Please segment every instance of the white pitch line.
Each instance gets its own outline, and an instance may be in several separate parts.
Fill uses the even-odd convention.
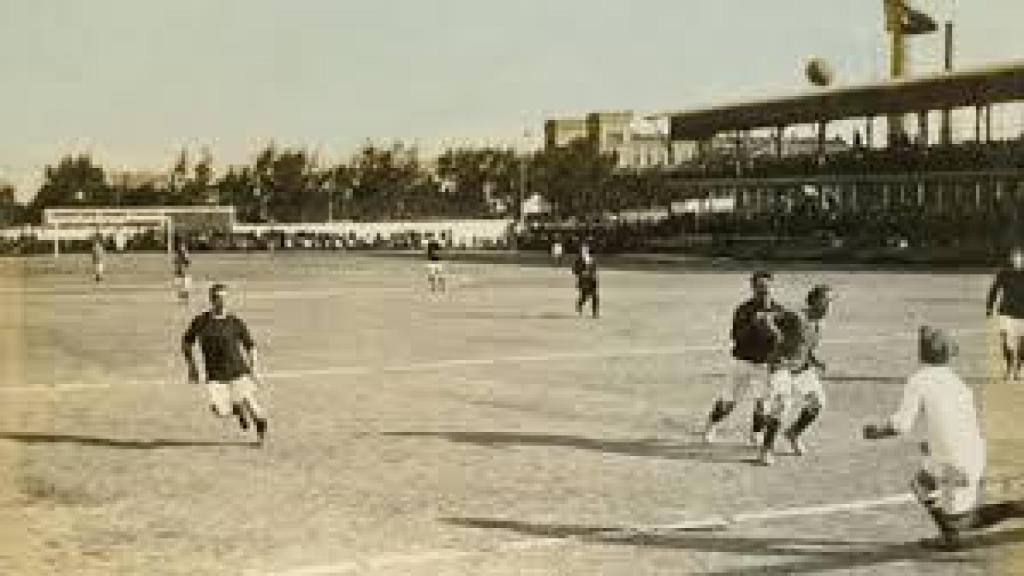
[[[47,386],[43,385],[35,386],[6,386],[0,387],[0,394],[5,393],[17,393],[40,394],[94,390],[103,390],[108,389],[112,386],[106,383],[74,383],[54,386]]]
[[[263,374],[264,378],[285,380],[323,376],[357,376],[378,373],[404,373],[512,363],[538,363],[559,360],[571,360],[657,356],[666,356],[696,352],[711,352],[724,349],[725,343],[717,342],[711,344],[682,346],[590,351],[571,351],[487,358],[467,358],[377,366],[355,365],[271,371]],[[56,386],[22,386],[0,387],[0,393],[50,393],[108,389],[113,387],[107,383],[82,383]],[[823,345],[873,344],[914,339],[914,334],[898,334],[822,341]],[[129,380],[134,385],[156,385],[168,383],[167,379]],[[986,332],[982,329],[957,330],[957,334],[966,334]]]
[[[266,373],[267,378],[293,379],[314,376],[353,375],[364,375],[376,372],[387,373],[398,373],[424,371],[476,366],[486,366],[508,363],[536,363],[558,360],[616,358],[643,356],[664,356],[696,352],[711,352],[724,349],[726,343],[716,342],[712,344],[611,350],[583,351],[572,351],[485,358],[468,358],[421,362],[394,365],[372,366],[344,366],[304,369],[285,370]],[[892,335],[828,340],[821,342],[825,345],[869,344],[913,339],[917,336],[909,334]],[[979,330],[964,330],[957,333],[981,332]]]
[[[718,516],[675,523],[646,526],[639,529],[644,530],[691,530],[707,528],[723,527],[740,523],[806,516],[825,515],[839,512],[858,511],[881,507],[897,505],[913,502],[915,497],[909,493],[903,493],[872,499],[868,499],[844,503],[777,509],[770,509],[757,512]]]
[[[496,549],[472,551],[448,549],[401,554],[388,554],[361,560],[352,560],[331,564],[301,566],[272,571],[247,570],[243,573],[247,576],[341,576],[349,574],[362,574],[369,570],[422,565],[440,562],[457,561],[487,554],[506,553],[543,548],[567,546],[576,543],[594,543],[595,538],[663,531],[724,528],[738,523],[782,519],[802,516],[827,515],[841,512],[858,511],[913,502],[915,498],[909,492],[877,498],[823,505],[775,509],[743,514],[714,516],[707,518],[674,523],[617,528],[577,536],[561,537],[543,537],[513,540],[502,543]]]

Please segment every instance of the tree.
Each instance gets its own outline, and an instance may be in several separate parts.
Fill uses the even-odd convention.
[[[278,151],[272,144],[258,154],[253,171],[260,211],[260,219],[287,222],[310,221],[315,220],[319,216],[325,218],[326,198],[328,194],[325,174],[318,169],[317,160],[304,150],[288,150]]]
[[[0,227],[5,227],[20,223],[23,216],[22,212],[24,208],[16,201],[16,191],[13,185],[5,182],[0,182]]]
[[[244,222],[257,222],[261,220],[261,204],[257,189],[255,174],[252,167],[245,166],[243,167],[230,167],[227,172],[215,185],[219,201],[224,204],[235,206],[237,219]]]
[[[396,144],[389,149],[380,148],[367,144],[352,160],[348,168],[349,178],[352,188],[351,211],[357,218],[369,218],[398,219],[425,214],[424,207],[431,205],[431,195],[436,194],[438,188],[419,164],[415,150]]]
[[[199,159],[195,164],[190,166],[187,149],[182,151],[171,173],[173,203],[187,205],[214,204],[218,203],[214,186],[213,159],[208,149],[203,149]]]
[[[66,156],[55,166],[47,166],[44,171],[44,181],[29,207],[29,217],[37,221],[44,208],[63,206],[101,206],[110,205],[112,201],[110,188],[107,183],[103,168],[93,163],[89,155],[81,155],[76,157]]]
[[[535,155],[530,166],[531,191],[538,192],[554,205],[556,213],[561,217],[574,217],[584,219],[598,215],[609,207],[612,194],[611,179],[616,160],[614,154],[600,154],[588,140],[580,139],[564,147],[549,149]]]
[[[520,183],[520,174],[519,161],[512,150],[486,148],[488,149],[464,149],[448,150],[437,159],[437,175],[443,180],[453,184],[452,189],[445,195],[450,199],[455,213],[464,216],[472,216],[490,213],[492,206],[503,205],[507,208],[516,205]]]

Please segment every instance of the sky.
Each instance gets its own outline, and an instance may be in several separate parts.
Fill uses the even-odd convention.
[[[327,161],[344,161],[367,141],[385,145],[396,140],[416,145],[427,154],[455,145],[539,146],[545,118],[582,115],[590,111],[631,109],[644,114],[795,93],[807,88],[802,69],[810,57],[824,58],[833,67],[837,85],[882,80],[888,68],[881,0],[162,0],[0,0],[0,180],[16,185],[21,200],[33,196],[46,166],[66,154],[87,152],[109,170],[166,171],[181,148],[210,149],[218,166],[246,163],[267,143],[311,149]],[[1024,59],[1024,2],[1019,0],[916,0],[913,4],[944,21],[952,15],[956,24],[957,68]],[[941,34],[912,41],[911,73],[938,72],[942,61]]]

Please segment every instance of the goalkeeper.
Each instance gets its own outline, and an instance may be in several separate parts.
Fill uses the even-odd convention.
[[[954,549],[958,546],[960,531],[977,526],[980,484],[985,464],[985,444],[980,430],[972,391],[950,367],[949,362],[958,349],[948,334],[943,331],[925,326],[919,330],[919,356],[922,366],[906,381],[900,408],[883,424],[871,424],[864,427],[864,438],[874,440],[907,433],[912,427],[919,413],[923,413],[927,426],[927,444],[923,444],[925,456],[922,467],[911,483],[915,495],[938,526],[942,539],[942,548]]]

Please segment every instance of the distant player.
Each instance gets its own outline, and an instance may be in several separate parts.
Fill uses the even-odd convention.
[[[189,300],[190,296],[192,280],[189,274],[190,260],[185,239],[178,239],[174,248],[174,280],[179,300],[184,302]]]
[[[189,381],[197,384],[200,380],[192,348],[198,339],[203,359],[211,407],[215,415],[222,417],[236,416],[242,429],[247,431],[250,420],[254,422],[259,443],[262,444],[267,431],[267,420],[256,396],[258,380],[257,369],[257,351],[246,324],[240,319],[227,311],[227,286],[218,283],[211,287],[209,293],[211,308],[194,318],[182,339],[182,351],[187,361]]]
[[[730,390],[721,392],[715,401],[703,434],[704,440],[709,443],[714,441],[717,427],[734,409],[739,402],[752,393],[754,406],[750,439],[755,445],[758,441],[757,435],[762,432],[765,425],[764,397],[767,386],[769,356],[776,343],[777,329],[772,326],[783,309],[771,296],[772,273],[765,271],[757,271],[750,278],[752,296],[737,307],[734,312],[730,331],[732,363],[730,373]]]
[[[927,448],[921,469],[910,483],[915,495],[939,528],[944,548],[956,548],[961,530],[979,525],[983,519],[975,515],[978,511],[980,482],[985,467],[986,449],[979,425],[973,393],[948,364],[956,352],[956,345],[946,332],[925,326],[919,330],[919,359],[922,365],[905,383],[900,408],[883,423],[866,425],[863,431],[865,439],[874,440],[909,433],[920,413],[927,422]]]
[[[1020,380],[1021,365],[1024,360],[1024,248],[1018,247],[1011,252],[1011,266],[998,272],[988,294],[986,306],[986,315],[991,317],[997,300],[999,301],[998,314],[1000,336],[1005,365],[1004,379]]]
[[[95,282],[103,281],[105,268],[105,250],[102,237],[97,233],[93,239],[91,252],[92,262]]]
[[[589,246],[585,243],[581,245],[579,254],[573,264],[572,271],[577,279],[577,286],[578,296],[576,304],[576,313],[581,316],[585,304],[589,299],[591,306],[592,318],[599,318],[598,270],[596,261],[592,254]]]
[[[806,451],[801,436],[811,424],[815,422],[825,406],[825,394],[818,372],[825,369],[825,364],[818,359],[816,350],[820,342],[822,322],[830,310],[831,291],[828,286],[819,284],[813,287],[807,295],[805,308],[801,312],[785,311],[778,318],[779,338],[769,363],[770,372],[768,401],[769,412],[766,418],[764,437],[758,461],[767,466],[774,464],[774,443],[784,418],[793,404],[800,404],[800,409],[796,420],[783,432],[795,455],[801,455]]]
[[[427,276],[431,292],[444,292],[446,289],[446,283],[444,273],[444,266],[441,260],[441,244],[436,240],[432,238],[427,243],[426,253],[428,262],[427,265]]]
[[[560,266],[563,258],[564,250],[562,243],[557,239],[552,242],[551,247],[551,255],[553,263],[557,266]]]

